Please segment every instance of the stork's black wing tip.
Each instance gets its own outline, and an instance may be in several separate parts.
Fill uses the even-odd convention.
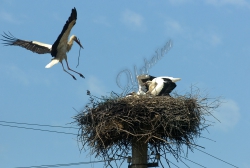
[[[8,33],[4,32],[2,32],[4,33],[0,35],[5,39],[0,39],[1,40],[4,42],[2,44],[5,46],[9,46],[14,44],[14,40],[15,41],[18,39],[16,38],[9,32]]]
[[[4,32],[0,35],[3,37],[5,37],[7,34],[3,31]]]
[[[75,7],[72,9],[71,16],[70,15],[71,18],[76,20],[77,18],[77,12]]]
[[[76,8],[74,7],[72,10],[72,12],[76,12]]]
[[[5,38],[15,38],[14,35],[12,35],[8,30],[8,35],[7,33],[3,31],[3,34],[0,34]]]

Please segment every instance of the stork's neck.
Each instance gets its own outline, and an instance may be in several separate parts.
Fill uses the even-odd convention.
[[[73,45],[74,40],[74,36],[71,36],[70,39],[67,44],[67,51],[71,50],[71,48]]]

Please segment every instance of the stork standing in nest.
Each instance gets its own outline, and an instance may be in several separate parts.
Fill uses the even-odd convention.
[[[65,60],[68,70],[72,71],[78,74],[83,78],[85,77],[80,73],[73,70],[69,67],[67,59],[67,54],[65,53],[69,52],[72,47],[74,41],[82,48],[83,48],[81,44],[79,39],[74,35],[70,37],[69,41],[67,41],[71,30],[74,25],[75,25],[77,18],[77,13],[76,8],[73,8],[70,16],[66,22],[63,28],[63,29],[57,39],[54,43],[53,45],[43,43],[35,41],[28,41],[19,39],[14,37],[11,33],[2,35],[5,39],[0,39],[3,40],[5,45],[9,46],[13,45],[22,47],[39,54],[44,54],[49,53],[54,57],[49,64],[46,65],[45,68],[50,68],[59,62],[63,65],[62,66],[63,70],[70,75],[76,80],[75,76],[65,70],[64,66],[62,61]]]
[[[151,81],[147,81],[146,84],[148,87],[148,91],[146,93],[151,95],[158,96],[171,96],[169,95],[176,86],[175,82],[176,82],[182,79],[180,78],[176,78],[165,76],[161,77],[157,77],[155,78]]]
[[[146,74],[142,75],[138,75],[137,77],[138,87],[138,91],[136,92],[132,92],[127,94],[126,97],[135,96],[137,97],[141,95],[146,95],[146,93],[148,89],[148,85],[146,85],[146,82],[149,81],[153,80],[156,77],[149,75]]]

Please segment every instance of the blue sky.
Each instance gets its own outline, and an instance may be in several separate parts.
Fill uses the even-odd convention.
[[[19,47],[7,47],[1,46],[0,63],[0,120],[19,122],[66,126],[73,121],[72,117],[78,113],[73,108],[80,111],[88,101],[86,90],[90,90],[95,96],[107,95],[112,91],[119,93],[123,91],[116,85],[116,77],[118,73],[125,69],[133,70],[133,66],[142,67],[144,58],[149,59],[154,55],[156,50],[164,46],[168,41],[172,39],[173,45],[169,52],[149,70],[149,74],[156,76],[170,76],[183,78],[177,84],[176,90],[180,95],[190,91],[190,86],[194,85],[200,89],[203,94],[209,94],[209,97],[221,97],[224,103],[213,113],[222,123],[216,122],[213,127],[208,128],[209,133],[205,131],[203,135],[216,141],[216,142],[201,138],[196,140],[198,144],[205,147],[206,152],[241,168],[250,168],[249,144],[250,138],[250,109],[249,105],[250,95],[250,78],[248,74],[250,70],[250,26],[249,22],[250,12],[250,2],[246,0],[177,0],[155,1],[144,0],[132,1],[59,1],[37,1],[25,0],[21,1],[9,0],[0,0],[0,31],[10,32],[19,39],[32,40],[53,44],[70,14],[72,8],[76,7],[78,14],[77,22],[70,33],[77,35],[84,47],[81,51],[80,66],[76,69],[79,46],[75,44],[68,54],[69,66],[85,75],[85,80],[76,75],[76,81],[64,72],[59,64],[49,69],[43,68],[49,63],[51,58],[50,54],[39,55]],[[0,126],[0,167],[8,168],[62,163],[86,162],[96,160],[88,151],[80,153],[75,135],[61,134]],[[196,150],[189,153],[188,158],[206,167],[233,167]],[[49,128],[30,126],[25,126],[28,127],[73,133],[77,133],[77,129],[69,128]],[[70,166],[75,168],[82,167],[99,167],[104,164],[100,163],[92,165]],[[185,162],[192,168],[201,167],[190,162]],[[186,167],[181,163],[175,163],[180,167]],[[128,166],[124,161],[123,168]],[[4,123],[0,121],[0,124],[13,125]],[[169,156],[174,163],[174,159]]]

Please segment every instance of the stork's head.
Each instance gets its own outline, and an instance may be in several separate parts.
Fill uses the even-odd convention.
[[[82,48],[83,48],[83,47],[80,42],[79,38],[77,38],[74,34],[72,37],[75,42]]]
[[[148,81],[144,84],[148,87],[148,89],[147,93],[150,93],[151,95],[152,89],[153,91],[156,86],[156,82],[154,81]]]
[[[148,86],[153,83],[152,82],[152,81],[148,81],[144,83],[144,85]]]
[[[145,81],[145,86],[149,88],[148,89],[152,88],[156,86],[156,82],[154,81],[147,81],[146,83]]]

